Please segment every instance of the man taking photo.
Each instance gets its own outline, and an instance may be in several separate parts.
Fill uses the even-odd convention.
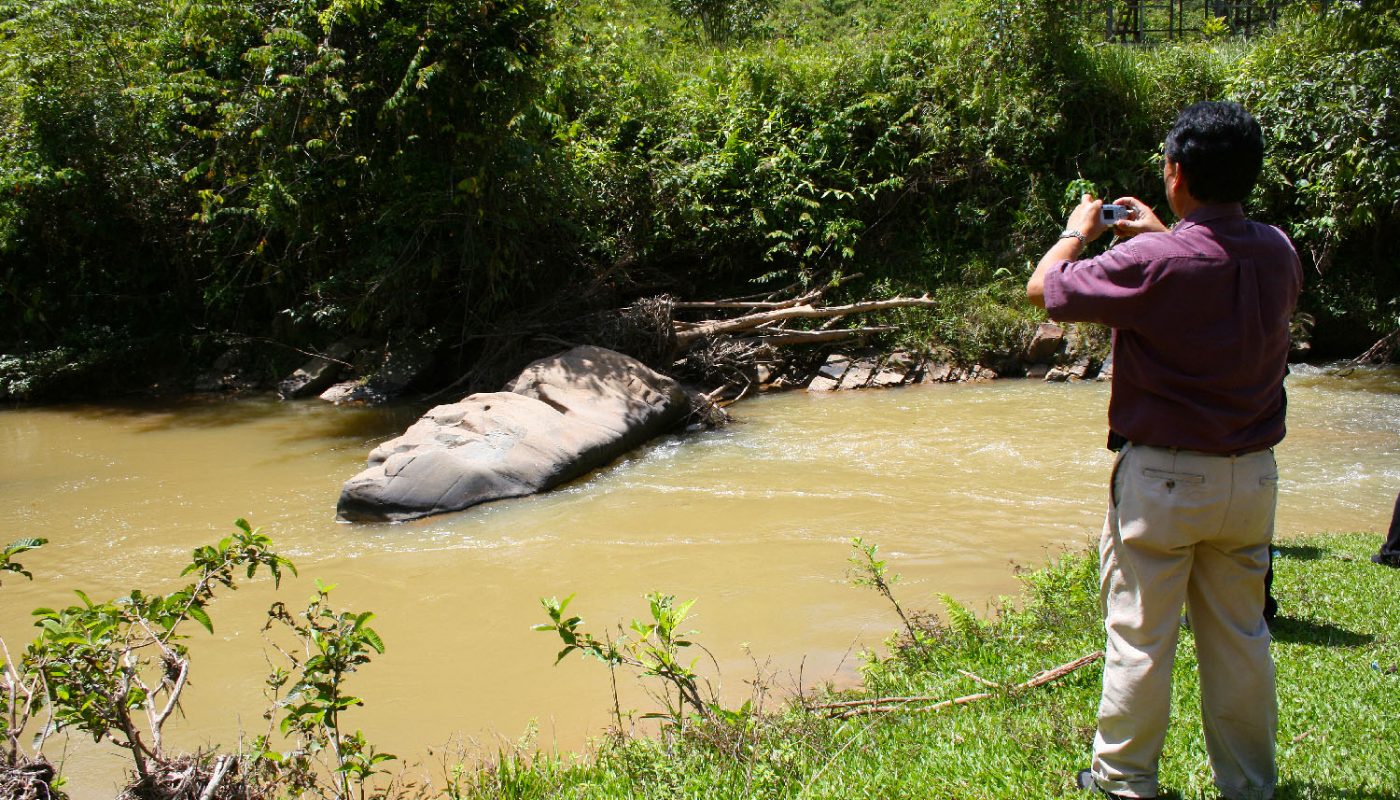
[[[1283,439],[1289,326],[1303,278],[1297,254],[1281,230],[1246,219],[1242,207],[1262,168],[1263,140],[1259,123],[1238,103],[1202,102],[1183,109],[1165,140],[1164,185],[1168,204],[1180,221],[1168,229],[1145,203],[1129,196],[1116,201],[1130,216],[1113,224],[1121,242],[1099,256],[1078,260],[1087,243],[1106,232],[1101,202],[1086,194],[1028,282],[1027,297],[1057,320],[1105,323],[1113,328],[1113,380],[1109,409],[1110,447],[1119,451],[1112,473],[1109,508],[1100,546],[1100,581],[1107,636],[1102,693],[1091,768],[1078,775],[1079,787],[1117,798],[1152,798],[1158,794],[1158,765],[1169,721],[1171,671],[1185,605],[1198,652],[1204,734],[1216,785],[1228,800],[1269,800],[1274,792],[1277,717],[1274,672],[1263,609],[1278,480],[1272,447]]]

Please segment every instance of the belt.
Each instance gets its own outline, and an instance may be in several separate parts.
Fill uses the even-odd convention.
[[[1246,450],[1222,453],[1214,453],[1167,445],[1141,445],[1133,442],[1115,431],[1110,430],[1108,435],[1107,448],[1114,452],[1119,452],[1127,445],[1140,446],[1150,446],[1175,451],[1185,451],[1204,456],[1225,457],[1240,457],[1273,450],[1272,446],[1255,448]]]

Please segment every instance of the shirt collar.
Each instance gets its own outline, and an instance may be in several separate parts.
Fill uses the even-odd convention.
[[[1199,207],[1177,223],[1171,230],[1178,231],[1191,226],[1219,219],[1238,218],[1244,218],[1242,203],[1228,203],[1204,205]]]

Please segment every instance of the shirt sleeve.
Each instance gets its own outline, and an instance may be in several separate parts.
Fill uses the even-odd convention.
[[[1045,274],[1044,293],[1047,312],[1052,319],[1069,322],[1095,322],[1121,329],[1132,329],[1144,308],[1144,297],[1151,283],[1151,262],[1132,240],[1090,259],[1058,262]]]

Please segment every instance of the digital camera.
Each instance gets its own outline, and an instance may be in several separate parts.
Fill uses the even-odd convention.
[[[1101,211],[1101,219],[1104,224],[1111,226],[1119,221],[1129,219],[1132,214],[1132,209],[1128,206],[1112,204],[1103,204]]]

